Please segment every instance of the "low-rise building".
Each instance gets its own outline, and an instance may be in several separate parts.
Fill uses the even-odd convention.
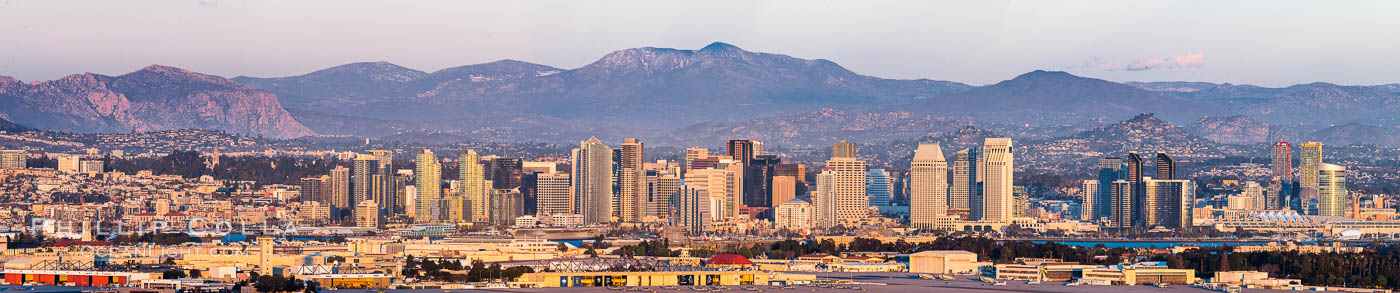
[[[991,262],[978,262],[978,254],[966,251],[946,250],[939,250],[937,251],[925,251],[912,254],[909,257],[910,265],[908,270],[912,273],[957,274],[972,274],[978,272],[981,267],[991,266]]]

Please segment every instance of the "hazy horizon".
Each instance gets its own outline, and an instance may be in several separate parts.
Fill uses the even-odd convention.
[[[293,76],[348,63],[382,61],[429,72],[445,68],[510,59],[569,69],[586,65],[613,51],[644,46],[696,50],[712,42],[725,42],[750,51],[789,55],[797,58],[830,60],[860,74],[893,79],[932,79],[986,85],[1035,70],[1051,70],[1113,81],[1194,81],[1278,87],[1319,81],[1354,86],[1400,83],[1400,35],[1387,31],[1400,25],[1400,2],[1370,1],[1320,2],[1284,1],[1159,1],[1137,2],[1081,1],[904,2],[775,1],[665,2],[627,1],[595,2],[512,1],[394,2],[329,1],[142,1],[117,2],[75,1],[0,1],[0,37],[14,42],[0,47],[0,74],[27,81],[50,80],[77,73],[122,74],[156,63],[231,78],[237,76],[274,77]]]

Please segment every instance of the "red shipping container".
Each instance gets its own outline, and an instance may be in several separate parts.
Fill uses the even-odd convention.
[[[109,277],[107,276],[96,276],[92,278],[92,280],[91,285],[100,287],[103,286],[107,286],[109,283]]]
[[[5,284],[19,285],[23,284],[23,274],[11,273],[5,275]]]

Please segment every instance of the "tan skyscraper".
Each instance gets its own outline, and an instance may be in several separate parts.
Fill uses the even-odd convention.
[[[663,174],[658,176],[653,177],[649,184],[649,189],[650,197],[647,203],[648,207],[648,215],[656,217],[659,219],[669,219],[673,214],[672,208],[675,203],[682,184],[682,179],[672,174]]]
[[[933,229],[937,217],[947,215],[948,203],[947,164],[939,143],[920,144],[916,150],[911,164],[909,193],[911,220],[912,227],[919,229]]]
[[[613,150],[594,137],[590,137],[589,139],[580,143],[580,147],[572,150],[572,177],[575,201],[575,213],[582,215],[585,224],[591,224],[611,222],[613,189],[612,188]]]
[[[333,220],[338,222],[343,215],[341,209],[353,209],[350,193],[350,169],[342,166],[338,166],[329,171],[328,187],[326,192],[329,196],[329,201]]]
[[[709,158],[708,149],[699,147],[692,147],[686,149],[685,164],[685,170],[688,171],[692,169],[692,161],[699,159],[704,159]]]
[[[573,213],[574,199],[571,195],[570,184],[570,174],[553,172],[549,173],[541,173],[537,175],[537,210],[538,216],[553,215],[565,215]]]
[[[986,138],[982,150],[981,166],[978,171],[982,174],[983,186],[983,209],[982,220],[1003,222],[1009,220],[1013,215],[1013,188],[1014,158],[1011,138]]]
[[[1346,204],[1348,200],[1346,181],[1346,167],[1331,164],[1321,163],[1318,169],[1318,205],[1317,209],[1320,216],[1346,216]]]
[[[772,190],[773,202],[778,203],[784,203],[796,197],[796,178],[791,176],[773,176]]]
[[[622,222],[640,222],[646,214],[646,199],[647,191],[643,158],[643,143],[635,138],[626,138],[621,146],[618,176],[620,206],[619,217]]]
[[[733,218],[739,215],[739,208],[742,204],[742,190],[741,179],[736,172],[726,169],[701,169],[687,172],[684,178],[684,184],[690,188],[704,191],[712,200],[713,204],[709,207],[713,212],[709,214],[716,220]]]
[[[488,192],[489,188],[485,184],[485,168],[480,162],[480,156],[473,149],[467,149],[459,157],[459,178],[462,182],[462,187],[454,205],[460,206],[460,212],[454,212],[453,221],[469,221],[477,223],[486,223],[490,221]]]
[[[378,215],[377,211],[379,206],[374,200],[366,200],[358,203],[354,211],[356,227],[363,227],[378,228]]]
[[[826,162],[826,168],[833,172],[835,179],[835,213],[838,222],[859,221],[868,217],[869,200],[866,194],[866,181],[867,167],[865,162],[851,157],[834,157]]]
[[[415,171],[417,195],[415,199],[416,203],[415,208],[416,219],[422,222],[433,222],[442,220],[439,216],[441,211],[440,202],[442,189],[441,186],[441,167],[432,151],[428,149],[423,149],[417,156],[415,161],[416,165]]]
[[[832,152],[832,158],[856,158],[857,156],[858,149],[856,145],[845,140],[842,140],[837,143],[833,145]]]

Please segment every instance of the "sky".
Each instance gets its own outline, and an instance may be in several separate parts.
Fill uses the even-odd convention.
[[[270,77],[291,76],[352,62],[386,61],[425,72],[510,58],[568,69],[586,65],[612,51],[638,47],[697,49],[719,40],[747,50],[834,61],[857,73],[885,78],[950,80],[977,85],[999,82],[1033,70],[1057,70],[1115,81],[1198,81],[1279,86],[1320,81],[1351,85],[1400,84],[1400,1],[580,1],[229,1],[225,0],[153,1],[0,0],[0,74],[28,81],[56,79],[74,73],[122,74],[156,63],[214,75]]]

